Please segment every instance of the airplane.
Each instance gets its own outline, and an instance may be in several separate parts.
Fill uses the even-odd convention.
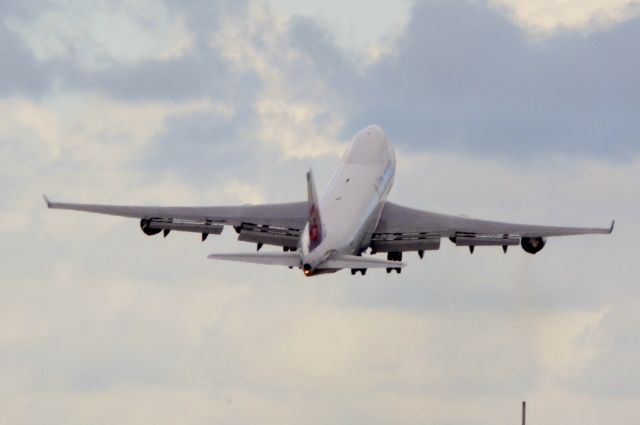
[[[204,242],[210,234],[221,234],[225,226],[233,226],[238,235],[238,240],[257,244],[257,252],[266,244],[281,247],[283,252],[270,252],[211,254],[207,258],[260,264],[284,266],[301,269],[306,277],[336,272],[342,269],[350,269],[352,276],[360,272],[363,276],[369,268],[384,268],[388,273],[401,271],[406,265],[402,260],[404,251],[416,251],[422,260],[426,251],[439,250],[442,238],[448,238],[454,245],[468,247],[472,255],[476,246],[499,246],[506,254],[508,247],[520,245],[527,253],[534,254],[545,248],[547,237],[592,234],[612,234],[615,221],[607,228],[554,227],[505,223],[428,212],[402,206],[386,200],[394,182],[396,167],[395,153],[383,129],[377,125],[371,125],[358,132],[352,140],[322,197],[318,198],[312,171],[307,172],[307,202],[236,206],[180,207],[127,206],[52,202],[44,195],[47,208],[81,211],[140,219],[141,230],[147,235],[156,235],[162,232],[165,237],[172,231],[180,231],[200,233]],[[368,249],[370,254],[386,253],[386,259],[364,255]]]

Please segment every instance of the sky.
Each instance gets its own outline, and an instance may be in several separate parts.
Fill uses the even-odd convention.
[[[637,275],[640,198],[640,3],[626,0],[426,0],[380,1],[134,0],[2,0],[0,6],[0,254],[0,416],[5,424],[327,424],[517,424],[521,400],[529,401],[529,424],[635,424],[640,413],[640,288]],[[46,210],[40,194],[62,201],[160,205],[223,205],[306,200],[305,172],[313,166],[319,187],[325,187],[348,141],[362,126],[382,124],[397,152],[398,169],[391,201],[427,210],[499,220],[556,225],[605,226],[616,218],[614,235],[551,239],[536,257],[517,249],[478,248],[474,255],[443,240],[441,251],[405,256],[409,266],[398,276],[372,270],[364,278],[344,272],[308,279],[300,271],[208,261],[209,252],[253,251],[229,230],[202,243],[196,235],[173,233],[166,238],[144,236],[135,220]]]

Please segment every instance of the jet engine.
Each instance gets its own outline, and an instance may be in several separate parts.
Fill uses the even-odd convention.
[[[521,247],[528,253],[532,254],[536,254],[544,248],[546,244],[546,240],[542,237],[521,237]]]
[[[163,230],[162,228],[152,227],[150,226],[152,220],[143,218],[140,222],[140,226],[142,230],[146,235],[151,236],[155,235],[159,233]]]

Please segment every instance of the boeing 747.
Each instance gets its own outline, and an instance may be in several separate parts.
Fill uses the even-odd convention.
[[[396,166],[395,153],[382,128],[374,125],[361,130],[352,140],[322,197],[318,197],[312,172],[307,173],[308,200],[304,202],[256,205],[205,207],[161,207],[84,204],[52,202],[44,196],[48,208],[82,211],[140,219],[141,230],[148,235],[163,233],[165,237],[173,230],[200,233],[203,241],[211,234],[220,234],[225,226],[233,226],[240,240],[257,244],[258,252],[264,244],[282,247],[282,252],[269,252],[213,254],[208,258],[300,268],[306,276],[337,272],[342,269],[350,269],[352,274],[360,272],[363,276],[369,268],[385,268],[388,273],[401,270],[406,264],[402,262],[403,252],[416,251],[422,259],[425,251],[439,250],[442,238],[447,238],[456,245],[468,247],[472,254],[476,246],[499,246],[506,252],[509,246],[519,245],[528,253],[535,254],[545,247],[547,237],[592,234],[611,234],[614,223],[606,228],[555,227],[502,223],[434,213],[401,206],[386,200],[394,181]],[[386,253],[386,259],[364,255],[368,250],[370,254]]]

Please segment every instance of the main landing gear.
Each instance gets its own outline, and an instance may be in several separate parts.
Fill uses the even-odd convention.
[[[366,273],[367,269],[365,268],[359,268],[355,269],[351,269],[351,275],[354,275],[358,273],[359,272],[364,276]]]
[[[402,261],[402,252],[388,252],[387,257],[388,260],[393,261]],[[386,269],[387,273],[391,273],[394,269],[399,275],[401,272],[401,268],[399,267],[387,267]]]

